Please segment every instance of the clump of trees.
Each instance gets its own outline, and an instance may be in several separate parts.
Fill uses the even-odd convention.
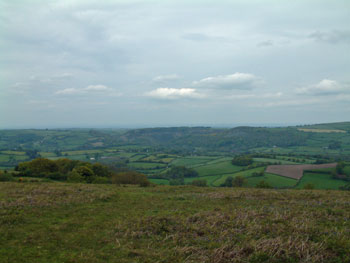
[[[164,177],[171,179],[182,178],[198,177],[198,172],[191,168],[189,168],[182,166],[173,166],[165,173]]]
[[[173,185],[171,186],[178,185],[185,185],[185,182],[183,176],[182,178],[178,178],[172,179],[169,180],[169,185]]]
[[[245,178],[241,176],[238,176],[234,177],[231,176],[227,177],[224,183],[219,186],[226,187],[243,187],[243,186],[245,182]]]
[[[331,173],[333,179],[338,179],[348,181],[350,181],[350,174],[347,174],[345,171],[346,163],[344,162],[338,162],[336,168]]]
[[[108,183],[111,175],[111,172],[109,168],[98,163],[90,164],[92,163],[75,160],[72,160],[64,158],[56,160],[52,160],[44,158],[38,158],[28,162],[21,163],[14,169],[19,172],[18,175],[24,177],[38,177],[61,181],[79,182],[92,183]]]
[[[265,173],[263,172],[265,171],[259,171],[261,172],[256,172],[252,173],[252,175],[250,176],[255,177],[263,177]]]
[[[269,189],[273,187],[267,182],[263,180],[259,182],[256,186],[256,188],[262,188]]]
[[[20,177],[35,177],[46,178],[59,181],[65,181],[79,183],[105,183],[128,184],[137,184],[143,186],[148,186],[150,183],[145,175],[125,169],[116,171],[115,167],[110,167],[97,163],[92,163],[76,160],[72,160],[64,158],[56,160],[52,160],[44,158],[38,158],[31,161],[20,163],[15,169]]]
[[[339,189],[340,190],[350,191],[350,183],[347,184],[343,186],[340,186]]]
[[[308,184],[304,185],[303,189],[306,189],[311,190],[315,188],[314,185],[315,184],[310,183],[306,183]]]
[[[207,181],[204,179],[196,179],[192,181],[191,184],[191,185],[201,187],[206,187],[207,185]]]
[[[122,172],[112,175],[112,179],[111,177],[112,183],[119,185],[122,184],[130,184],[139,185],[143,187],[146,187],[151,185],[150,181],[149,181],[145,175],[134,171],[129,171],[125,172]]]
[[[15,180],[13,176],[9,173],[6,171],[4,171],[4,172],[0,170],[0,182],[14,181]]]
[[[166,173],[157,175],[151,177],[149,178],[162,179],[168,179],[170,185],[184,185],[185,183],[184,179],[186,178],[190,178],[197,177],[199,176],[198,172],[193,169],[182,166],[172,166]]]
[[[239,155],[241,156],[237,156],[233,158],[231,162],[232,162],[233,165],[242,166],[247,166],[252,164],[253,162],[253,158],[251,156],[247,155]]]
[[[336,169],[336,173],[339,174],[344,174],[345,163],[344,162],[341,162],[337,163]]]

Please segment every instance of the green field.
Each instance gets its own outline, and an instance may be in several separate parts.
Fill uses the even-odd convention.
[[[136,154],[132,156],[128,159],[132,162],[134,162],[139,160],[147,156],[148,155],[142,154]]]
[[[0,154],[0,162],[9,162],[12,158],[15,161],[23,161],[28,159],[28,157],[24,155],[12,155],[14,154],[8,155]]]
[[[256,172],[260,172],[265,170],[265,167],[260,167],[252,169],[237,172],[232,174],[228,174],[222,175],[216,182],[215,180],[214,186],[219,186],[223,183],[225,182],[226,178],[230,176],[233,177],[237,176],[241,176],[246,178],[251,176],[252,174]]]
[[[242,167],[232,165],[231,161],[226,161],[222,162],[199,166],[195,168],[194,169],[198,172],[200,176],[217,175],[233,173],[238,171],[242,169]]]
[[[172,164],[170,165],[181,166],[191,167],[196,166],[202,164],[206,164],[207,162],[212,161],[212,158],[204,157],[186,157],[184,158],[180,158],[176,159],[170,163]]]
[[[246,179],[247,181],[246,186],[249,187],[255,187],[259,182],[264,181],[268,183],[271,187],[278,188],[289,187],[293,187],[296,185],[297,181],[297,180],[281,176],[267,173],[265,173],[264,176],[258,177],[250,177]]]
[[[169,180],[165,179],[149,179],[152,183],[162,185],[169,185]]]
[[[212,184],[215,186],[219,186],[223,183],[225,182],[226,178],[230,176],[232,177],[241,176],[245,178],[245,181],[244,186],[247,187],[255,187],[260,181],[264,181],[268,183],[271,187],[277,188],[286,187],[292,187],[297,184],[297,180],[276,175],[267,173],[264,174],[264,176],[254,177],[251,174],[263,171],[264,171],[265,167],[260,167],[252,169],[251,169],[231,174],[229,174],[222,176]]]
[[[25,155],[25,152],[21,151],[12,151],[8,150],[10,151],[1,151],[0,154],[11,155]]]
[[[219,177],[220,179],[220,175],[216,175],[218,176],[203,176],[191,178],[185,178],[185,182],[186,184],[190,183],[194,180],[205,180],[207,181],[207,185],[209,186],[213,186],[213,184]]]
[[[345,174],[350,175],[350,166],[348,163],[344,168],[344,172]]]
[[[138,169],[158,169],[165,168],[166,166],[166,164],[160,163],[143,162],[142,162],[133,162],[129,164],[130,167]]]
[[[256,162],[263,162],[275,164],[299,164],[299,162],[290,161],[281,159],[264,158],[254,158],[253,160]]]
[[[216,263],[233,262],[243,263],[274,262],[350,262],[350,211],[349,207],[350,193],[346,191],[242,189],[162,186],[146,188],[134,187],[117,187],[113,185],[101,185],[46,183],[0,183],[0,262],[23,263],[71,262],[82,263],[116,262],[120,263],[169,262]]]
[[[304,185],[310,184],[314,186],[314,188],[319,189],[333,189],[337,190],[341,186],[343,186],[347,184],[347,182],[340,180],[336,180],[332,178],[330,174],[323,174],[311,173],[305,172],[304,175],[300,181],[297,186],[297,188],[301,189],[302,188],[306,186]]]

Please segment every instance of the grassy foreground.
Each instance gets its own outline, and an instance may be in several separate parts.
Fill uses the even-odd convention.
[[[0,262],[168,262],[350,262],[350,192],[313,190],[269,190],[257,189],[177,187],[161,186],[151,188],[129,187],[117,187],[113,185],[98,185],[51,183],[0,183]]]

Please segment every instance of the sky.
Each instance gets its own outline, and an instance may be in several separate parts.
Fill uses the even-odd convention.
[[[282,125],[350,121],[350,0],[238,1],[180,1],[163,1],[51,0],[0,0],[0,128],[130,127],[189,126],[234,126],[248,124]]]

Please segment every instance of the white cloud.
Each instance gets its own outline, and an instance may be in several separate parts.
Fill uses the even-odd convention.
[[[158,88],[156,89],[151,91],[146,94],[147,96],[159,99],[172,99],[191,98],[200,98],[204,97],[204,95],[197,93],[196,89],[190,88],[178,88],[180,89],[172,88]]]
[[[153,80],[155,82],[161,82],[174,81],[180,79],[181,77],[176,74],[171,74],[167,75],[162,75],[154,77]]]
[[[85,91],[98,91],[102,92],[109,91],[112,89],[108,87],[103,85],[90,85],[83,89]]]
[[[66,88],[62,90],[59,90],[54,93],[57,95],[66,95],[85,94],[94,93],[94,94],[98,93],[99,94],[106,94],[115,96],[119,96],[122,94],[114,92],[113,89],[104,85],[99,84],[97,85],[90,85],[84,88]]]
[[[334,80],[324,79],[317,84],[306,87],[300,88],[299,87],[296,91],[297,94],[306,95],[334,95],[346,92],[346,91],[350,91],[346,86],[342,85],[336,81]]]
[[[55,94],[58,95],[71,95],[80,93],[81,91],[80,89],[72,88],[67,88],[65,89],[56,91]]]
[[[236,72],[236,73],[228,75],[221,75],[213,77],[209,77],[202,79],[198,81],[194,81],[192,84],[193,87],[206,88],[213,89],[217,88],[228,89],[252,89],[259,82],[259,78],[252,74],[246,73],[242,73]]]

